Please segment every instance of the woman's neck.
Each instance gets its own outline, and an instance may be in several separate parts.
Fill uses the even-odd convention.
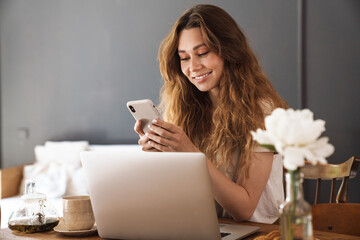
[[[208,92],[209,94],[210,99],[212,103],[213,109],[217,109],[215,108],[217,107],[219,103],[218,99],[219,101],[218,97],[219,89],[217,88],[215,89],[213,89]]]

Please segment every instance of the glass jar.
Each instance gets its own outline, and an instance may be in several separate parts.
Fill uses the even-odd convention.
[[[281,239],[286,240],[313,240],[313,232],[312,221],[311,208],[310,204],[306,202],[303,196],[303,189],[302,187],[303,179],[299,168],[293,171],[288,171],[286,174],[286,197],[285,201],[280,206],[280,217]]]
[[[8,223],[9,229],[27,233],[41,232],[51,230],[59,224],[59,218],[57,210],[46,200],[46,196],[44,194],[36,192],[36,185],[34,180],[25,180],[25,193],[21,198],[21,202],[19,205],[10,215]]]

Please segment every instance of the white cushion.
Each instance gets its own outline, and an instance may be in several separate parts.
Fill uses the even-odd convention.
[[[21,195],[24,193],[24,183],[25,179],[32,179],[36,181],[36,187],[37,191],[46,194],[49,199],[65,196],[67,189],[69,183],[72,187],[71,192],[76,195],[78,190],[73,188],[72,177],[81,166],[80,157],[80,152],[88,149],[88,142],[84,141],[78,141],[72,142],[68,141],[58,142],[47,141],[44,146],[36,146],[34,150],[35,152],[35,164],[24,167],[24,176],[19,191]],[[82,193],[85,190],[79,189]],[[78,187],[78,184],[74,185]]]

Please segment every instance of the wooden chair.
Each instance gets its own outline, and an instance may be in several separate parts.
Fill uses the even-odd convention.
[[[348,189],[349,179],[353,178],[357,175],[357,171],[360,163],[360,158],[354,156],[343,163],[339,164],[311,165],[306,164],[301,170],[304,175],[304,179],[314,179],[317,181],[316,188],[315,203],[312,207],[313,227],[316,230],[360,236],[360,203],[347,203],[349,194]],[[329,203],[320,203],[320,196],[321,182],[324,180],[328,180],[332,181]],[[341,184],[338,191],[335,200],[336,181],[341,179]]]
[[[25,165],[20,165],[22,166],[18,166],[0,169],[0,177],[1,181],[0,194],[0,199],[11,197],[17,195],[19,192],[19,188],[23,175],[23,170]]]
[[[19,186],[21,182],[23,175],[23,171],[24,165],[20,166],[12,167],[8,168],[0,169],[0,201],[4,198],[11,197],[17,195],[19,191]],[[0,224],[1,222],[1,204],[0,206]]]
[[[360,158],[354,156],[346,161],[340,164],[334,164],[316,165],[306,164],[301,170],[304,175],[304,179],[316,179],[317,181],[316,187],[315,204],[320,203],[320,198],[321,182],[324,180],[332,180],[331,188],[330,197],[329,203],[335,203],[335,198],[336,180],[342,180],[341,184],[336,197],[336,203],[346,203],[348,200],[348,189],[349,179],[356,177],[358,168],[360,163]]]

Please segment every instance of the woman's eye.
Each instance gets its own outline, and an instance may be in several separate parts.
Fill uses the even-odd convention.
[[[190,59],[189,57],[185,57],[181,58],[180,56],[180,60],[182,61],[186,61]]]
[[[199,54],[199,56],[204,56],[208,54],[209,52],[208,50],[207,52]]]

